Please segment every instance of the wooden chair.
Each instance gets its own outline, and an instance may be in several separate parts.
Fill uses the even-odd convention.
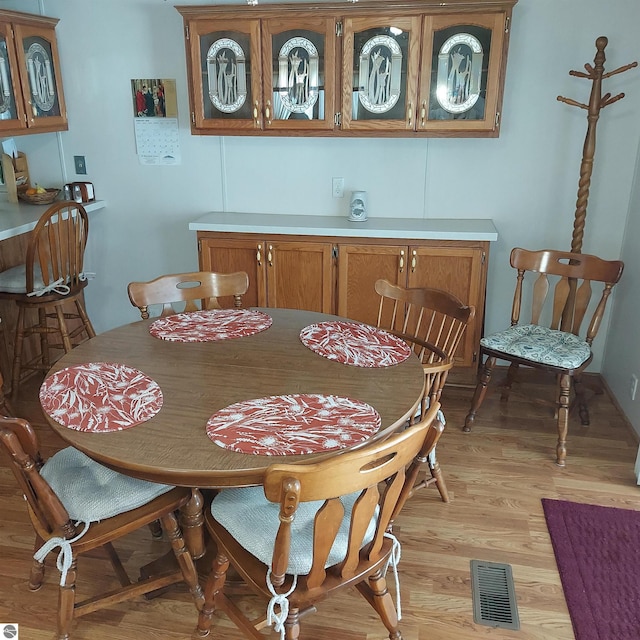
[[[0,298],[14,300],[18,307],[18,313],[12,370],[12,398],[16,402],[22,381],[37,371],[47,372],[52,364],[50,349],[55,348],[68,352],[82,340],[94,337],[95,332],[86,312],[82,293],[87,284],[87,277],[83,270],[83,263],[88,231],[88,216],[82,205],[69,202],[58,202],[49,207],[41,216],[34,229],[29,240],[25,264],[17,266],[0,273]],[[38,335],[40,339],[39,353],[23,364],[24,339],[32,335]],[[50,342],[49,337],[59,336],[59,342]]]
[[[426,288],[413,288],[407,289],[384,280],[378,280],[375,284],[375,290],[380,296],[377,326],[386,329],[407,341],[422,362],[426,378],[425,391],[418,418],[423,417],[430,403],[439,402],[449,372],[455,364],[455,354],[468,324],[475,317],[475,308],[464,304],[452,294],[441,290]],[[444,502],[449,502],[449,497],[441,468],[436,458],[435,448],[427,461],[431,477],[426,476],[416,484],[416,489],[435,483]]]
[[[592,255],[549,250],[531,251],[515,247],[511,252],[510,263],[517,273],[510,328],[481,339],[481,352],[486,358],[480,371],[476,388],[463,430],[469,432],[483,400],[497,359],[510,361],[506,382],[503,388],[502,399],[507,400],[520,365],[555,373],[558,383],[556,406],[558,437],[555,462],[561,467],[565,466],[571,384],[572,379],[582,424],[589,425],[589,414],[580,375],[592,360],[591,345],[599,329],[611,290],[621,277],[624,265],[618,260],[606,261]],[[589,309],[593,283],[602,283],[602,293],[591,316],[584,336],[580,337],[580,330]],[[523,302],[531,297],[531,314],[529,324],[519,324]],[[531,291],[524,291],[531,284]]]
[[[191,497],[191,489],[170,487],[128,478],[96,463],[71,447],[61,450],[44,463],[40,454],[36,434],[30,424],[22,419],[0,417],[0,447],[8,456],[9,463],[27,502],[27,509],[36,534],[34,559],[28,586],[33,592],[42,586],[45,570],[44,559],[49,547],[61,547],[57,565],[61,570],[57,619],[57,640],[68,640],[73,619],[175,583],[185,581],[198,607],[202,605],[203,597],[194,563],[186,547],[174,511],[186,504]],[[150,523],[160,518],[171,544],[180,568],[136,582],[129,579],[112,545],[113,541]],[[78,556],[104,546],[122,587],[77,603],[75,596]],[[86,532],[75,521],[88,522],[88,513],[101,509],[108,516],[92,522]],[[80,485],[89,496],[80,497],[73,489]]]
[[[222,308],[217,298],[226,297],[233,297],[234,306],[238,308],[242,307],[242,297],[248,289],[249,284],[248,275],[244,272],[226,273],[202,272],[194,272],[179,274],[165,275],[148,282],[131,282],[128,286],[128,294],[132,305],[138,307],[144,320],[149,318],[149,306],[163,304],[160,316],[167,316],[179,312],[174,305],[178,303],[185,303],[182,311],[188,312],[195,311],[200,308],[196,303],[201,300],[202,309],[217,309]]]
[[[205,515],[205,523],[217,545],[217,554],[205,588],[205,602],[199,616],[196,636],[208,636],[215,610],[223,610],[248,638],[265,640],[259,631],[265,623],[247,618],[225,591],[225,579],[230,562],[249,588],[270,602],[269,610],[276,613],[276,627],[287,640],[299,638],[300,617],[315,609],[315,604],[345,587],[355,586],[374,609],[394,640],[400,638],[396,608],[386,585],[385,572],[395,550],[390,528],[409,495],[421,463],[415,459],[433,449],[444,427],[436,418],[440,404],[434,403],[423,421],[392,437],[352,451],[335,454],[315,464],[273,464],[266,472],[264,486],[224,490],[215,497]]]

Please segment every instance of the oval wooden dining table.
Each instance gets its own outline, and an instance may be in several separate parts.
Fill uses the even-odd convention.
[[[200,522],[202,503],[197,488],[217,488],[259,485],[268,466],[275,463],[319,460],[336,452],[280,456],[257,455],[235,452],[217,445],[207,436],[206,425],[212,414],[240,401],[287,394],[317,394],[341,396],[367,403],[379,413],[381,425],[373,440],[387,436],[414,414],[423,394],[424,376],[421,364],[414,354],[399,364],[382,367],[349,366],[316,354],[301,342],[300,333],[303,328],[315,323],[346,319],[310,311],[269,308],[260,310],[272,318],[271,327],[258,333],[233,339],[204,342],[176,342],[160,339],[150,334],[149,327],[156,319],[138,321],[103,333],[77,347],[57,361],[48,376],[72,366],[90,363],[118,363],[141,371],[157,383],[162,391],[163,401],[160,411],[145,422],[124,430],[98,433],[74,430],[65,426],[44,412],[49,424],[62,439],[95,460],[124,474],[151,481],[194,488],[194,504],[187,511],[187,525]],[[189,545],[196,556],[199,552],[195,542]]]

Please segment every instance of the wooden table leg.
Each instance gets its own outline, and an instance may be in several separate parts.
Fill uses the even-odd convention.
[[[195,561],[199,576],[205,580],[211,568],[212,559],[215,555],[215,544],[205,536],[203,509],[205,502],[201,490],[197,488],[192,488],[192,497],[186,505],[180,509],[179,518],[179,523],[182,530],[186,546]],[[143,579],[167,570],[177,564],[173,551],[169,551],[161,557],[140,568],[140,577]],[[163,593],[171,587],[167,587],[145,594],[145,598],[151,599]],[[207,548],[213,545],[212,549]]]
[[[204,522],[203,509],[204,501],[201,491],[197,488],[192,488],[192,495],[191,499],[185,506],[180,509],[179,523],[185,539],[185,543],[194,560],[196,560],[204,556],[206,549],[204,538]]]

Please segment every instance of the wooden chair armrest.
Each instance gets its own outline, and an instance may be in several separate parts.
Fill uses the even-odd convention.
[[[453,361],[443,350],[429,342],[413,336],[394,330],[386,330],[390,333],[406,341],[411,347],[418,345],[423,352],[428,351],[435,354],[440,358],[441,362],[433,363],[424,363],[424,365],[422,366],[437,367],[441,365],[447,368],[451,368],[453,365]]]
[[[453,368],[453,364],[454,364],[452,360],[447,360],[446,362],[438,363],[427,363],[423,364],[423,369],[426,375],[430,374],[447,371]]]

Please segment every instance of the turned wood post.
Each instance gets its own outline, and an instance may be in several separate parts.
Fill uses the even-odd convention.
[[[601,36],[596,39],[596,51],[593,66],[588,63],[584,65],[587,73],[573,70],[568,73],[577,77],[586,78],[592,81],[592,86],[588,105],[558,95],[557,100],[587,110],[587,131],[584,144],[580,171],[571,248],[571,253],[581,253],[583,242],[588,199],[591,180],[596,143],[596,128],[601,109],[623,98],[625,94],[620,93],[612,97],[610,93],[602,94],[602,80],[637,66],[637,61],[607,73],[603,72],[606,58],[604,51],[609,41],[605,36]],[[573,313],[575,304],[576,284],[575,279],[569,279],[569,292],[562,316],[562,327],[570,327],[573,323]]]
[[[623,98],[625,94],[620,93],[613,97],[609,92],[602,96],[602,80],[637,66],[637,61],[604,74],[605,55],[604,51],[608,43],[608,38],[601,36],[596,39],[596,53],[593,66],[588,63],[584,65],[587,73],[573,70],[568,73],[573,76],[590,79],[592,83],[589,105],[583,104],[558,95],[557,100],[587,110],[588,114],[587,118],[588,124],[583,150],[583,155],[580,167],[580,172],[571,249],[572,253],[581,253],[583,240],[588,198],[594,159],[596,142],[596,127],[601,109]]]

